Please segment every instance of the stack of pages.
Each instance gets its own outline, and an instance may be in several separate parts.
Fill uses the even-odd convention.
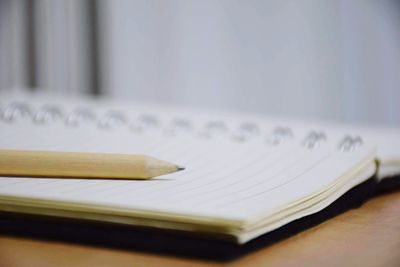
[[[193,110],[156,106],[131,105],[99,100],[81,100],[29,95],[2,95],[0,102],[0,149],[133,154],[147,155],[184,166],[186,170],[148,180],[68,179],[58,178],[0,177],[0,210],[5,213],[39,215],[48,218],[65,218],[81,220],[172,231],[242,244],[297,220],[322,211],[350,190],[372,178],[377,182],[393,179],[400,174],[400,129],[360,127],[272,118],[253,115]]]

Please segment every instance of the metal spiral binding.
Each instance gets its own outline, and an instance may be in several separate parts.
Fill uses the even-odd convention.
[[[325,133],[320,131],[311,131],[306,137],[303,142],[303,144],[306,148],[311,149],[315,148],[321,144],[327,141],[327,138]]]
[[[109,111],[106,115],[99,120],[97,124],[100,129],[109,130],[116,127],[119,127],[126,124],[128,120],[125,114],[119,111]]]
[[[205,126],[206,130],[210,131],[211,132],[225,132],[227,131],[227,127],[225,123],[226,122],[224,122],[220,120],[215,120],[217,121],[209,121]]]
[[[138,120],[142,122],[145,125],[152,127],[158,127],[160,124],[160,122],[156,115],[148,114],[141,114],[143,115],[139,115]]]
[[[218,120],[212,120],[214,121],[209,121],[205,124],[203,129],[198,133],[198,136],[202,138],[211,138],[211,137],[220,135],[226,133],[228,130],[227,126],[224,121]]]
[[[135,133],[142,133],[146,130],[144,129],[148,129],[150,130],[158,128],[160,126],[160,122],[156,115],[149,114],[142,114],[138,116],[137,120],[133,121],[130,125],[130,130]]]
[[[176,129],[181,129],[185,131],[189,131],[193,129],[193,126],[190,120],[185,118],[174,118],[172,122],[172,127],[174,127]]]
[[[62,110],[57,106],[51,105],[45,105],[35,113],[33,117],[33,122],[37,124],[48,124],[55,121],[56,120],[60,120],[64,118],[64,114]]]
[[[276,127],[272,132],[272,133],[268,135],[266,140],[267,144],[272,145],[274,146],[282,143],[292,138],[293,138],[293,134],[292,130],[288,127]]]
[[[15,102],[1,109],[0,114],[0,120],[6,122],[13,122],[18,119],[21,118],[28,118],[32,117],[32,110],[30,106],[25,103],[21,102]]]
[[[83,124],[92,123],[95,121],[96,117],[94,113],[94,112],[87,108],[79,108],[75,110],[70,114],[65,117],[65,124],[68,126],[75,127],[80,126]]]
[[[45,105],[35,112],[33,110],[31,106],[23,102],[14,102],[0,108],[0,121],[9,122],[13,122],[19,119],[31,119],[35,124],[44,125],[57,121],[63,121],[65,125],[75,127],[88,124],[88,123],[103,129],[110,129],[126,125],[135,133],[140,133],[146,130],[159,129],[165,134],[170,135],[193,132],[194,128],[193,122],[186,118],[180,117],[174,118],[166,127],[162,127],[160,119],[155,114],[141,114],[130,124],[128,118],[122,111],[109,111],[103,117],[98,118],[94,112],[88,108],[78,108],[67,114],[59,107],[55,105]],[[226,122],[219,120],[209,120],[204,126],[197,136],[209,138],[222,134],[231,134],[235,142],[244,142],[261,135],[261,129],[257,123],[249,122],[242,122],[232,134]],[[273,129],[271,133],[267,135],[266,143],[270,145],[278,145],[293,138],[293,132],[291,128],[279,126]],[[302,145],[309,149],[313,149],[327,141],[327,137],[325,133],[321,131],[312,131],[303,140]],[[338,143],[338,150],[345,152],[352,151],[363,144],[362,137],[347,135]]]
[[[258,124],[251,122],[245,122],[241,124],[240,124],[237,130],[232,136],[233,140],[237,141],[238,142],[243,142],[248,140],[253,137],[258,136],[260,133],[260,129],[258,125]]]
[[[358,136],[353,136],[347,135],[339,142],[338,146],[339,150],[345,152],[350,152],[355,150],[355,149],[363,144],[363,142],[362,138]]]
[[[183,118],[177,117],[179,118],[174,118],[167,127],[164,132],[166,135],[171,136],[181,133],[186,133],[191,132],[194,128],[193,124],[192,123],[189,119],[185,118]]]

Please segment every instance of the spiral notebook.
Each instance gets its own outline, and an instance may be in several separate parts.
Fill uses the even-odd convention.
[[[349,191],[374,177],[378,181],[390,180],[400,174],[400,146],[398,129],[371,128],[299,121],[244,114],[216,112],[146,105],[136,105],[97,100],[82,100],[30,95],[3,95],[0,101],[0,149],[42,150],[55,151],[144,154],[185,166],[185,171],[166,175],[147,181],[30,178],[26,177],[0,177],[0,210],[4,213],[41,216],[55,219],[59,218],[89,222],[128,226],[152,230],[170,231],[238,244],[243,244],[298,220],[325,210]]]

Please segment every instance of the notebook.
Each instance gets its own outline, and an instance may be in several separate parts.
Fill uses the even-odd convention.
[[[125,180],[0,177],[0,210],[4,213],[41,216],[52,219],[61,218],[89,222],[138,227],[143,229],[168,231],[241,245],[294,222],[325,210],[349,191],[371,179],[378,182],[394,180],[400,173],[400,130],[393,128],[353,126],[322,122],[303,121],[240,113],[198,110],[184,108],[133,104],[96,99],[79,99],[41,95],[3,95],[0,100],[0,149],[35,150],[105,153],[144,154],[184,166],[186,171],[161,176],[147,181]]]

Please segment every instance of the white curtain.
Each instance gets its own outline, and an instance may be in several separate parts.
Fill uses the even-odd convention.
[[[20,0],[16,0],[12,2],[9,0],[0,0],[0,89],[6,88],[23,86],[27,83],[28,75],[27,70],[25,67],[27,63],[27,50],[25,46],[27,41],[27,28],[25,27],[27,20],[25,10],[27,5],[26,1]]]
[[[389,124],[400,124],[400,4],[396,1],[349,1],[345,0],[331,1],[309,0],[298,1],[228,0],[197,0],[141,1],[119,0],[101,2],[103,23],[103,86],[109,95],[122,98],[132,98],[137,100],[252,111],[297,116],[338,119],[350,121],[379,122]]]
[[[400,125],[400,2],[395,0],[269,0],[98,0],[70,0],[66,1],[48,0],[0,0],[0,88],[33,86],[41,89],[75,94],[90,93],[104,93],[119,98],[129,98],[142,101],[260,112],[270,114],[369,122],[377,122]]]
[[[28,87],[37,87],[41,90],[54,91],[70,94],[80,94],[90,92],[91,82],[90,34],[88,16],[88,0],[70,0],[66,1],[48,0],[0,0],[0,89],[11,90],[21,90]]]

